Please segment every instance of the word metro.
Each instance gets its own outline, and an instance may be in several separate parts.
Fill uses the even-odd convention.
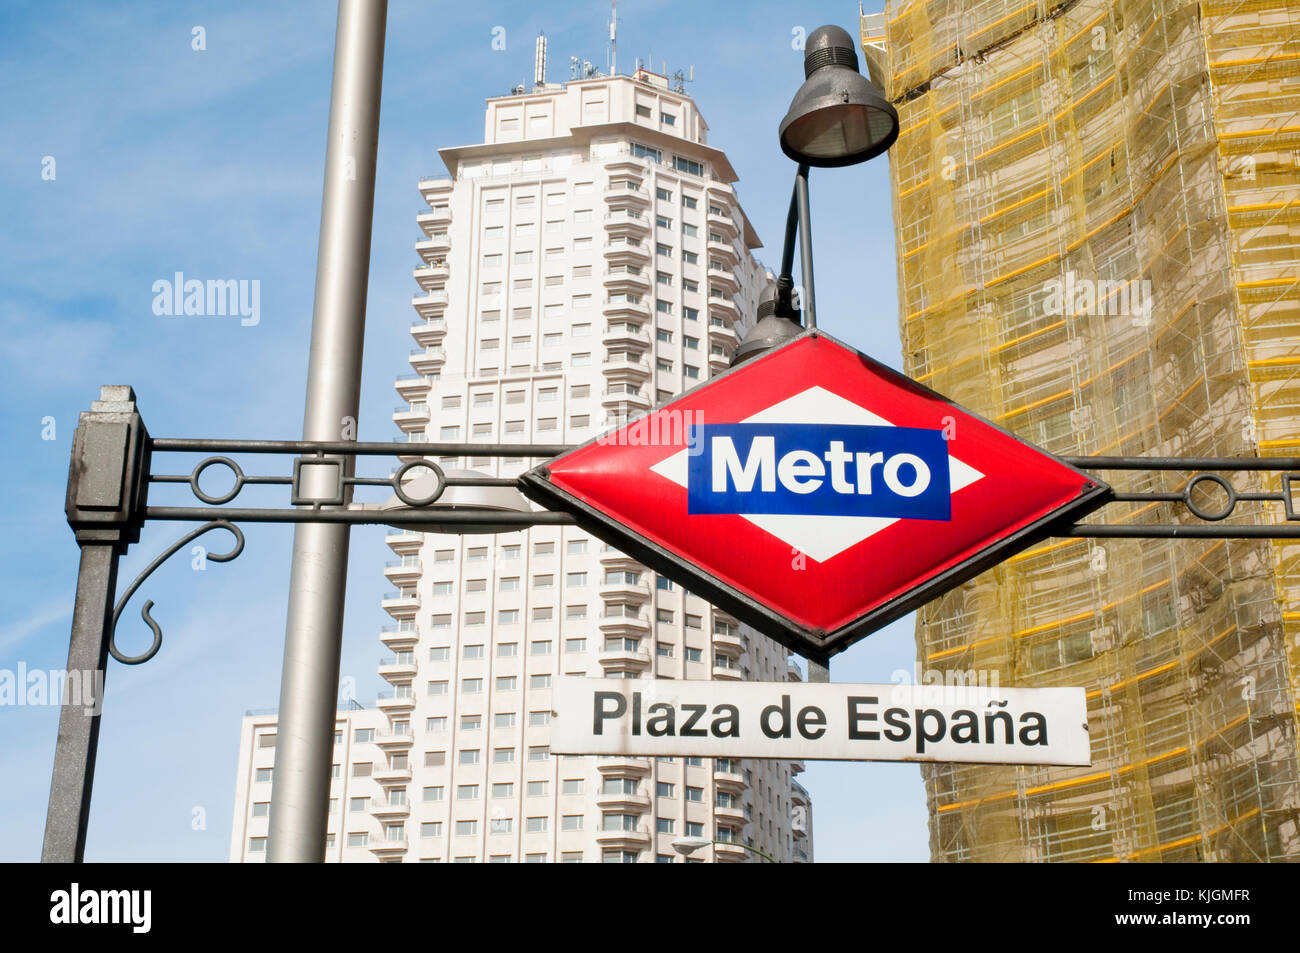
[[[945,520],[951,519],[951,496],[947,444],[940,430],[889,426],[778,424],[721,424],[696,427],[695,448],[688,463],[688,512],[692,514],[778,514],[860,516]]]

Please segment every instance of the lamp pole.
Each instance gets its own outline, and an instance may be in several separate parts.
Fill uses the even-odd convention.
[[[387,0],[339,0],[303,439],[309,441],[355,440],[359,404],[374,195]],[[350,527],[345,523],[305,523],[295,527],[269,828],[268,859],[273,862],[323,862],[340,661]],[[313,467],[305,488],[307,496],[326,495],[340,468],[345,476],[352,476],[356,457],[333,457]]]

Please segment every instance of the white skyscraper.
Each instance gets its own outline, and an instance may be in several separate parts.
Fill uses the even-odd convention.
[[[783,861],[811,861],[810,804],[792,762],[551,756],[549,745],[552,679],[562,676],[782,680],[800,677],[786,650],[576,527],[542,527],[498,536],[441,536],[391,531],[386,540],[397,556],[384,570],[397,588],[382,604],[395,620],[380,636],[392,654],[378,669],[393,687],[373,708],[340,712],[328,855],[331,861],[680,861],[671,841],[686,835],[747,843]],[[736,175],[723,153],[707,144],[707,127],[692,100],[656,74],[639,71],[632,77],[599,75],[488,100],[483,144],[440,150],[450,177],[421,179],[420,242],[412,375],[396,382],[406,402],[393,417],[410,441],[579,444],[723,370],[753,316],[766,275],[750,251],[760,245],[732,188]],[[264,858],[275,717],[250,715],[245,721],[231,860]],[[514,477],[540,459],[439,458],[442,467]],[[757,861],[745,848],[720,844],[698,850],[692,860]]]

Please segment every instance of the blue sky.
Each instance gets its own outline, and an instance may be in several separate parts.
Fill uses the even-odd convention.
[[[132,385],[152,435],[296,439],[301,433],[336,9],[322,0],[298,3],[7,4],[0,11],[0,164],[0,379],[4,548],[0,552],[0,669],[64,667],[78,552],[62,515],[69,451],[77,416],[107,383]],[[251,524],[244,556],[197,572],[179,555],[151,578],[142,592],[167,635],[159,656],[139,668],[110,664],[87,855],[92,860],[226,860],[233,804],[239,721],[245,710],[277,704],[292,529]],[[395,436],[393,379],[407,373],[419,176],[443,172],[437,148],[482,141],[483,101],[531,78],[534,38],[544,29],[549,39],[551,81],[566,79],[571,54],[605,65],[608,2],[392,2],[389,15],[359,438],[383,441]],[[794,169],[777,145],[776,128],[803,76],[793,33],[831,22],[856,33],[856,2],[735,3],[626,0],[620,4],[619,65],[626,72],[637,57],[696,71],[691,93],[738,173],[740,199],[766,246],[759,255],[775,268]],[[811,186],[820,324],[830,333],[899,368],[894,249],[886,161],[865,166],[814,172]],[[813,796],[818,860],[925,860],[928,856],[924,791],[915,765],[811,763],[803,779]],[[0,860],[38,859],[58,720],[55,708],[5,706],[0,718]],[[380,688],[382,562],[391,556],[379,527],[353,533],[342,671],[367,700]],[[235,318],[154,316],[152,284],[179,271],[190,277],[260,280],[260,323],[246,328]],[[834,660],[835,681],[886,681],[915,658],[910,618],[875,634]],[[122,562],[120,588],[189,527],[155,522]],[[135,601],[121,622],[123,649],[132,653],[148,645]],[[195,26],[204,27],[206,50],[191,49]],[[494,27],[505,28],[506,50],[492,49]],[[228,538],[213,533],[208,546],[223,550]]]

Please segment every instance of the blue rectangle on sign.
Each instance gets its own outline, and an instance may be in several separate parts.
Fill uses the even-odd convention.
[[[688,512],[692,514],[771,514],[869,516],[937,520],[950,520],[951,498],[947,444],[940,430],[884,426],[740,423],[698,426],[694,430],[688,469]]]

